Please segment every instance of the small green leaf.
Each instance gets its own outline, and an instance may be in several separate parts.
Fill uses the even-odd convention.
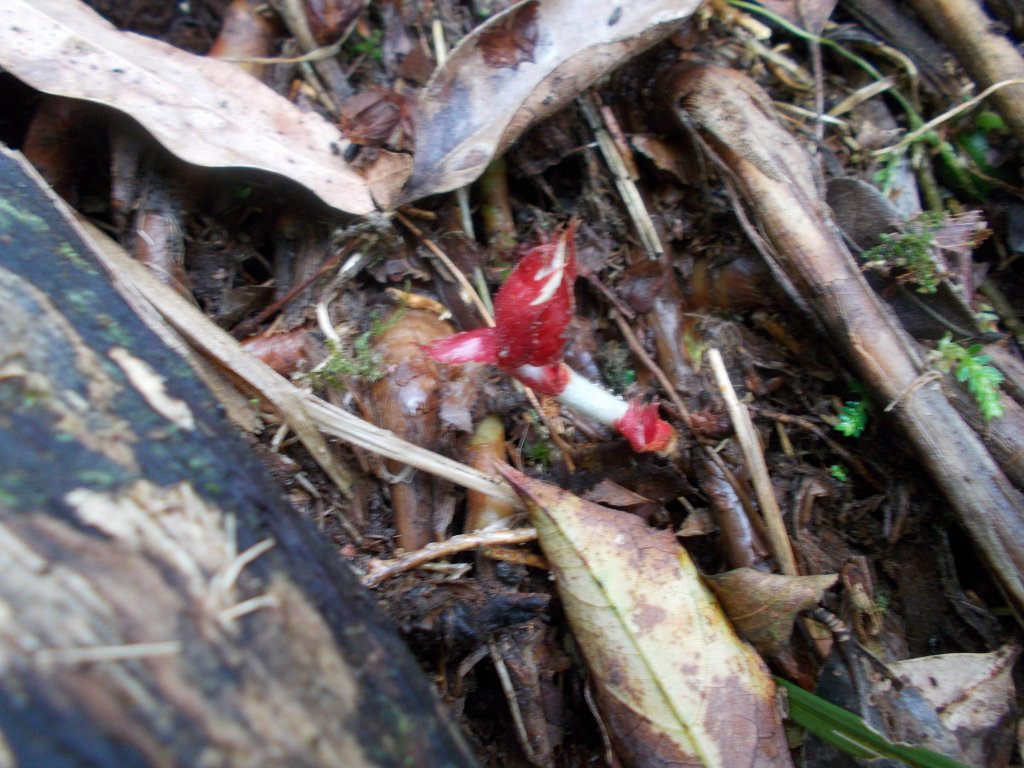
[[[983,353],[983,346],[977,343],[966,348],[953,341],[951,335],[947,334],[938,344],[938,350],[941,356],[939,366],[945,370],[951,370],[957,381],[967,384],[968,389],[974,397],[984,419],[989,420],[1003,416],[1004,408],[1001,399],[1000,386],[1004,378],[1000,371],[989,364],[992,356]]]
[[[868,420],[868,407],[866,399],[847,401],[839,411],[838,420],[834,428],[845,436],[850,437],[860,437],[866,428]]]

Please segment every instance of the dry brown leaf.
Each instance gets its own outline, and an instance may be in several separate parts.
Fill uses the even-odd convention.
[[[101,103],[129,114],[175,155],[192,164],[215,167],[248,167],[280,174],[305,186],[331,206],[350,213],[364,215],[376,210],[367,183],[341,158],[347,143],[335,127],[315,114],[302,111],[232,64],[192,55],[156,40],[119,31],[78,0],[8,0],[0,5],[0,67],[31,86],[48,93]]]
[[[479,47],[485,63],[494,68],[517,68],[521,62],[534,62],[534,52],[538,38],[537,14],[538,4],[535,0],[531,0],[518,6],[509,13],[504,15],[498,23],[490,25],[480,33]]]
[[[345,132],[347,138],[354,143],[362,145],[380,146],[387,144],[401,148],[406,142],[406,136],[411,130],[411,119],[412,100],[407,94],[400,94],[391,89],[374,88],[362,91],[346,101],[342,106],[339,116],[339,121]]]
[[[763,573],[752,568],[740,568],[708,578],[708,583],[739,632],[764,655],[778,655],[788,644],[797,613],[817,607],[825,591],[836,583],[838,575],[791,576]]]
[[[476,180],[494,156],[500,154],[531,125],[556,112],[603,75],[667,36],[694,12],[700,0],[635,0],[627,4],[612,0],[526,0],[489,20],[460,42],[443,67],[437,71],[422,94],[417,112],[416,147],[412,176],[402,198],[406,201],[454,189]]]
[[[815,35],[820,34],[837,3],[837,0],[759,0],[765,7]]]
[[[628,508],[652,503],[651,499],[636,493],[625,487],[609,479],[604,479],[582,495],[584,499],[599,504],[628,509]]]
[[[1014,665],[1020,654],[1019,646],[1010,645],[988,654],[948,654],[911,659],[891,664],[892,669],[905,681],[918,687],[926,700],[936,709],[943,724],[955,734],[970,765],[1002,766],[1007,764],[1012,743],[1012,714],[1015,710],[1015,687],[1012,674]],[[1003,738],[997,738],[998,731],[1004,731]]]
[[[589,503],[559,488],[503,467],[503,473],[526,503],[543,549],[556,576],[560,598],[592,676],[591,687],[617,753],[625,766],[716,766],[734,768],[792,766],[775,699],[775,686],[761,658],[736,635],[684,549],[678,546],[671,531],[653,530],[638,517]]]
[[[307,0],[302,4],[311,34],[316,42],[322,46],[334,44],[356,20],[363,11],[366,4],[365,0]]]

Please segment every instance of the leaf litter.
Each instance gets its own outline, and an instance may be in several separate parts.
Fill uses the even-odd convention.
[[[47,93],[92,101],[124,111],[138,121],[166,147],[187,162],[214,167],[247,167],[269,171],[303,184],[329,204],[347,213],[366,215],[376,210],[367,183],[341,158],[347,143],[339,130],[315,114],[301,111],[234,65],[190,54],[153,39],[119,31],[77,0],[10,1],[0,6],[0,66],[31,86]]]
[[[626,764],[788,764],[764,663],[734,632],[732,625],[783,673],[809,687],[820,664],[806,654],[833,645],[803,614],[824,603],[855,628],[859,642],[887,660],[944,650],[995,650],[1006,633],[988,611],[1000,599],[985,579],[956,577],[963,547],[930,535],[935,510],[902,452],[873,434],[881,417],[873,411],[863,438],[842,440],[829,428],[848,392],[845,367],[818,343],[817,329],[791,321],[798,313],[741,236],[735,213],[709,187],[714,159],[692,160],[707,149],[659,123],[652,99],[679,51],[745,70],[756,50],[752,20],[713,14],[688,25],[695,7],[680,3],[524,2],[469,32],[422,90],[429,13],[420,4],[384,5],[352,23],[365,51],[378,22],[382,49],[350,71],[359,92],[326,119],[217,64],[108,27],[76,3],[35,3],[0,64],[39,89],[122,108],[189,163],[269,169],[306,186],[339,211],[361,215],[416,199],[417,234],[402,238],[361,234],[357,278],[321,276],[271,327],[261,319],[262,344],[281,332],[273,363],[301,383],[335,329],[394,351],[377,386],[344,372],[318,394],[418,442],[415,455],[353,416],[337,434],[385,453],[389,463],[345,450],[360,473],[349,502],[327,484],[307,492],[293,485],[292,499],[322,522],[357,567],[393,562],[396,514],[408,536],[445,539],[458,531],[462,493],[426,476],[435,473],[468,485],[467,476],[445,474],[486,412],[509,428],[473,473],[477,509],[487,509],[495,458],[634,513],[612,511],[519,473],[512,476],[527,502],[546,558],[506,544],[533,538],[529,529],[500,530],[521,523],[505,485],[502,509],[474,539],[483,550],[468,558],[452,540],[452,561],[382,582],[378,592],[473,729],[494,728],[487,749],[503,764],[567,765],[599,750],[584,703],[589,688],[616,756]],[[419,308],[386,330],[378,322],[396,307],[382,289],[406,281],[403,301],[441,302],[459,331],[480,327],[480,316],[424,255],[427,240],[441,245],[471,280],[498,287],[519,255],[514,242],[483,252],[492,230],[474,235],[439,193],[476,179],[506,154],[505,200],[471,189],[480,206],[505,205],[506,234],[530,244],[576,214],[587,267],[567,350],[575,367],[648,399],[667,380],[679,394],[713,389],[701,363],[704,349],[718,346],[753,415],[803,574],[789,579],[761,572],[771,564],[728,419],[711,396],[689,397],[665,416],[693,433],[676,456],[638,459],[602,427],[543,403],[532,412],[510,385],[477,373],[433,369],[417,356]],[[593,139],[571,102],[598,78],[648,50],[640,61],[597,85],[606,119],[651,209],[668,257],[656,264],[633,248],[634,226],[588,145]],[[289,251],[265,197],[253,200],[271,235],[229,235],[258,256],[234,263],[219,257],[200,274],[241,276],[239,292],[268,284],[265,258],[315,272],[318,246],[333,259],[339,221],[309,223],[310,247]],[[708,130],[713,140],[749,159],[766,147],[769,176],[786,177],[785,143],[743,109]],[[774,10],[816,34],[825,31],[834,2],[772,2]],[[956,242],[960,304],[973,302],[975,243]],[[608,305],[626,313],[634,330],[624,360],[611,354]],[[754,68],[776,99],[810,106],[809,95]],[[737,78],[718,106],[751,97],[762,116],[775,108]],[[875,572],[857,591],[832,577],[854,561]],[[196,242],[218,240],[192,216],[186,265],[196,278]],[[1006,711],[1008,677],[992,671],[994,711]],[[338,407],[308,394],[308,413],[338,419]],[[488,699],[489,665],[505,680],[503,700]],[[422,73],[408,82],[392,79],[403,55]],[[587,684],[564,651],[575,643],[588,663]],[[871,161],[839,154],[853,172],[870,179]],[[855,78],[838,66],[827,71],[826,91]],[[115,92],[120,70],[140,78],[138,91]],[[544,566],[555,574],[560,599],[549,606]],[[966,739],[978,744],[997,726],[982,720]],[[111,77],[83,79],[80,62],[93,62]],[[820,196],[800,168],[799,190],[810,201]],[[290,279],[277,270],[272,278],[283,294]],[[691,532],[682,550],[669,529]],[[42,29],[61,32],[26,46]],[[494,715],[508,705],[516,725]],[[423,568],[425,548],[407,558]],[[403,455],[421,469],[403,470]],[[582,726],[588,738],[565,737]],[[585,16],[607,24],[572,23]]]

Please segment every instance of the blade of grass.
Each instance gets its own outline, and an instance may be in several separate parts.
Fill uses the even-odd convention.
[[[806,730],[839,749],[856,757],[867,759],[887,758],[899,760],[915,768],[967,768],[964,764],[924,747],[912,747],[894,743],[867,724],[862,718],[803,689],[783,679],[776,677],[775,681],[787,691],[789,707],[789,718]]]

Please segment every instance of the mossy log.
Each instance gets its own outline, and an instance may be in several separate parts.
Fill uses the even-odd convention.
[[[0,682],[0,767],[132,766],[471,766],[475,762],[406,648],[343,562],[307,521],[299,518],[188,366],[130,311],[88,249],[18,155],[0,152]]]

